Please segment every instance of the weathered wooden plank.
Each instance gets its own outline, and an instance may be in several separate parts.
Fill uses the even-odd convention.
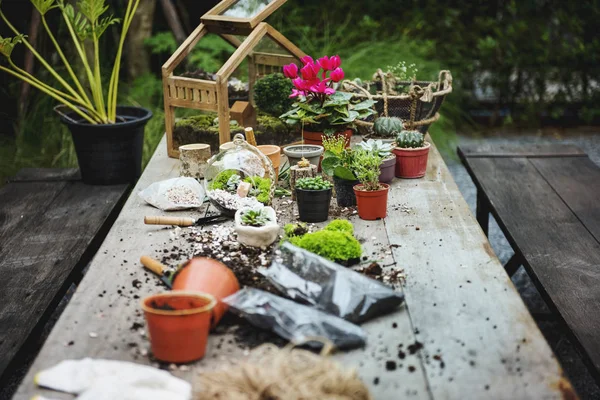
[[[390,204],[404,204],[412,210],[407,216],[386,219],[386,227],[391,243],[400,245],[394,249],[394,256],[406,270],[407,282],[404,289],[408,309],[419,340],[424,344],[424,365],[433,397],[442,399],[469,398],[563,398],[557,386],[562,384],[570,394],[570,385],[562,376],[562,370],[482,232],[446,168],[437,150],[432,146],[428,173],[423,181],[403,180],[395,182],[390,193]],[[432,357],[437,354],[444,362],[444,368]]]
[[[433,150],[428,174],[421,180],[394,181],[389,216],[384,222],[369,222],[351,218],[367,247],[378,254],[386,248],[386,230],[397,246],[392,257],[407,271],[408,283],[404,289],[407,295],[407,307],[394,314],[363,324],[369,335],[367,349],[334,355],[346,365],[356,367],[377,399],[418,398],[539,398],[560,398],[560,393],[554,385],[562,384],[569,389],[569,382],[561,380],[560,369],[546,343],[502,269],[459,193],[438,153]],[[124,209],[92,263],[71,302],[59,320],[15,397],[19,400],[29,399],[35,392],[58,398],[70,398],[35,388],[32,380],[35,372],[53,365],[66,358],[98,357],[148,363],[148,358],[139,355],[139,348],[149,348],[147,340],[129,329],[134,322],[143,322],[135,295],[140,297],[159,291],[154,277],[146,276],[137,261],[142,254],[156,255],[170,242],[169,229],[143,226],[143,215],[159,215],[163,213],[144,204],[138,196],[130,196]],[[208,353],[202,361],[192,364],[190,372],[178,370],[173,373],[193,383],[194,376],[204,369],[214,369],[221,358],[239,358],[244,354],[229,335],[212,334],[209,339]],[[178,172],[177,160],[167,159],[163,140],[133,193],[153,182],[175,176]],[[393,371],[384,370],[386,361],[393,360],[395,346],[413,344],[416,338],[426,346],[422,353],[417,352]],[[465,279],[466,273],[479,288],[466,290],[479,306],[462,307],[463,294],[457,284]],[[400,210],[399,203],[409,203],[416,213],[408,215]],[[133,279],[141,280],[141,288],[131,294],[129,289]],[[198,212],[176,212],[177,216],[198,216]],[[449,216],[442,207],[447,205],[457,208]],[[439,235],[444,235],[444,248],[439,248]],[[90,338],[89,332],[97,333],[98,338]],[[73,345],[65,347],[64,343],[73,340]],[[434,289],[433,285],[449,289],[443,290]],[[470,360],[477,362],[476,367],[469,365]],[[438,309],[433,303],[446,304]],[[506,364],[501,364],[501,357],[506,357]],[[495,317],[490,321],[485,321],[486,316]],[[415,231],[417,220],[421,230]],[[465,342],[464,349],[457,340]],[[280,222],[290,219],[288,214]],[[133,341],[138,347],[129,347]]]
[[[19,363],[18,352],[26,350],[22,348],[33,329],[51,313],[73,281],[74,277],[89,261],[106,233],[104,227],[117,217],[113,212],[127,192],[127,185],[109,186],[90,186],[77,182],[66,182],[45,183],[34,182],[30,183],[15,183],[8,185],[8,189],[15,187],[19,193],[36,193],[40,186],[55,186],[55,190],[40,192],[49,196],[44,203],[31,202],[27,195],[20,200],[33,209],[12,211],[23,212],[19,225],[3,224],[2,231],[11,235],[3,235],[3,244],[0,250],[0,270],[3,278],[0,282],[0,345],[0,374],[13,363]]]
[[[567,158],[556,158],[530,159],[530,161],[581,222],[595,238],[600,243],[600,168],[587,157],[569,157]]]
[[[600,343],[596,337],[600,328],[600,244],[565,203],[534,166],[532,160],[517,158],[469,158],[468,162],[478,181],[490,200],[492,211],[514,249],[522,255],[528,273],[547,302],[564,321],[591,367],[596,376],[600,376]],[[582,200],[578,205],[584,206],[586,202]]]
[[[474,145],[463,145],[459,146],[458,150],[460,157],[533,157],[582,156],[586,156],[585,152],[579,148],[573,145],[546,143],[522,145],[514,144],[504,144],[482,143]]]
[[[44,181],[44,182],[53,181],[75,181],[81,179],[79,169],[75,168],[24,168],[19,170],[15,176],[9,178],[8,182]]]

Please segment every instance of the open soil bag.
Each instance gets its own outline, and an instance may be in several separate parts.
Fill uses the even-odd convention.
[[[333,343],[335,347],[342,349],[359,347],[364,345],[366,341],[366,334],[361,328],[340,318],[333,317],[318,310],[258,289],[247,287],[222,300],[229,305],[231,310],[257,327],[273,331],[282,337],[294,343],[306,342],[309,347],[322,348],[323,342],[310,341],[311,338],[317,337],[327,339]]]
[[[294,246],[288,242],[284,242],[277,249],[270,268],[259,270],[267,279],[284,294],[293,300],[309,304],[325,312],[342,318],[355,323],[360,323],[379,315],[385,314],[393,311],[404,302],[404,294],[400,291],[396,291],[376,281],[350,269],[337,264],[299,247]]]

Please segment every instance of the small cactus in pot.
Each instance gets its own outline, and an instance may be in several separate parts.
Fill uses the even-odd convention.
[[[402,120],[396,117],[381,117],[375,120],[373,127],[374,134],[371,137],[379,139],[386,143],[393,143],[396,137],[403,129],[403,124]]]
[[[396,143],[399,148],[420,148],[424,146],[424,136],[421,132],[417,131],[403,131],[397,135],[396,139]]]
[[[429,151],[431,145],[424,140],[424,135],[417,131],[402,131],[397,135],[396,142],[397,147],[393,151],[396,156],[395,176],[401,178],[419,178],[425,176]]]

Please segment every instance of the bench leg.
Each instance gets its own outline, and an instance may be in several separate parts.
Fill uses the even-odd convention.
[[[514,274],[522,264],[522,262],[520,258],[517,254],[514,254],[509,260],[504,267],[507,273],[512,277]]]
[[[489,207],[487,201],[483,197],[482,191],[478,189],[477,194],[476,217],[477,220],[486,236],[488,236],[489,222]]]

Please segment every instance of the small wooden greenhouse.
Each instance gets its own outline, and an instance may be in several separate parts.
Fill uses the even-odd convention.
[[[298,63],[305,54],[274,28],[263,20],[284,4],[286,0],[223,0],[201,18],[200,24],[162,67],[165,115],[168,151],[169,157],[178,157],[179,153],[173,141],[173,134],[175,123],[175,107],[218,112],[219,140],[221,144],[231,140],[230,133],[230,117],[254,112],[251,105],[247,103],[234,105],[232,111],[229,106],[228,81],[232,74],[244,60],[248,59],[249,103],[253,101],[253,84],[258,78],[281,70],[281,66],[294,62]],[[209,33],[216,34],[236,48],[232,55],[217,72],[215,81],[184,77],[174,75],[174,71],[202,38]]]

